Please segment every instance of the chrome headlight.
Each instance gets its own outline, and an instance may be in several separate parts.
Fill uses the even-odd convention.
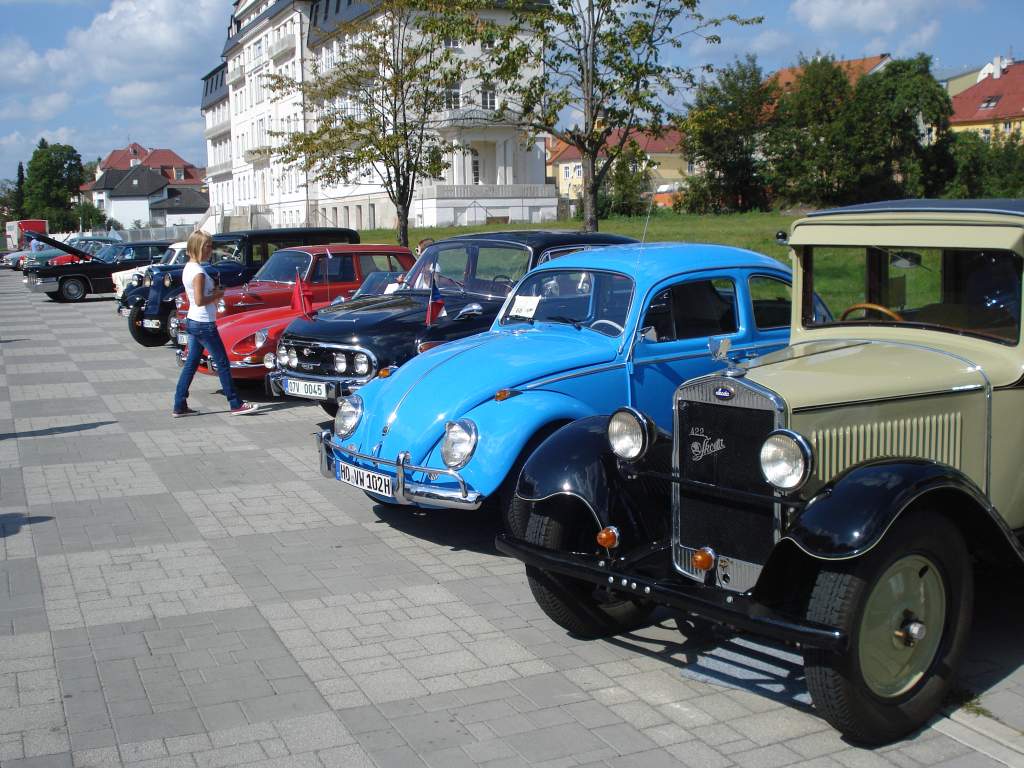
[[[353,365],[354,371],[356,374],[361,376],[369,373],[370,367],[370,361],[368,356],[363,353],[357,353],[354,358]]]
[[[639,460],[647,453],[655,437],[654,423],[643,414],[631,408],[620,408],[609,417],[608,430],[608,438],[611,449],[618,458],[631,462]]]
[[[170,274],[165,274],[163,278],[163,286],[166,288],[170,288],[172,285],[172,278]]]
[[[264,355],[263,362],[264,367],[272,371],[275,367],[275,361],[276,357],[274,353],[269,352]]]
[[[143,276],[140,274],[136,274],[132,276],[132,286],[138,287],[142,286],[143,282]]]
[[[335,434],[342,438],[350,436],[358,425],[362,415],[363,404],[360,395],[351,395],[340,400],[334,424],[335,428]]]
[[[289,361],[289,355],[287,349],[283,346],[279,346],[277,350],[277,363],[283,367],[287,365]]]
[[[269,337],[269,328],[264,328],[257,331],[254,336],[255,346],[256,350],[260,349],[267,341]]]
[[[294,348],[287,348],[287,361],[289,366],[293,368],[297,367],[298,363],[298,359],[296,351]]]
[[[334,354],[334,368],[337,373],[345,373],[347,369],[347,357],[345,353],[340,352]]]
[[[227,306],[225,301],[223,298],[218,301],[217,305],[217,309],[218,313],[222,313],[226,312]]]
[[[453,422],[447,422],[445,426],[445,434],[441,448],[442,461],[451,469],[458,469],[464,466],[472,456],[478,441],[478,433],[474,422],[468,419],[461,419]]]
[[[761,469],[764,477],[768,483],[781,490],[788,491],[796,490],[806,482],[813,468],[813,451],[804,437],[790,430],[780,429],[770,434],[761,447],[760,456]]]
[[[143,281],[143,285],[148,288],[152,286],[153,280],[151,275],[147,274]]]

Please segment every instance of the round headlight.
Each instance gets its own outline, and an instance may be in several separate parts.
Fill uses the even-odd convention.
[[[144,288],[145,287],[151,287],[152,285],[152,276],[148,275],[147,274],[143,281]]]
[[[170,274],[165,274],[163,278],[163,286],[166,288],[170,288],[172,285],[172,279]]]
[[[446,423],[445,428],[445,434],[441,448],[442,461],[451,469],[458,469],[465,465],[471,457],[476,446],[478,438],[477,428],[471,420],[465,419]]]
[[[265,353],[263,360],[264,367],[271,370],[275,368],[275,353]]]
[[[288,365],[292,367],[297,367],[298,361],[296,350],[293,348],[288,348],[287,351]]]
[[[222,313],[226,312],[227,306],[225,301],[223,298],[218,301],[217,305],[217,309],[218,313]]]
[[[284,346],[279,346],[277,350],[277,362],[282,366],[288,365],[289,360],[289,355],[287,350]]]
[[[361,397],[357,395],[351,395],[351,396],[343,398],[338,402],[338,410],[335,419],[335,434],[342,438],[350,436],[357,426],[361,418],[363,405]]]
[[[354,356],[353,367],[356,374],[361,376],[367,374],[370,369],[370,361],[368,356],[363,353],[358,353]]]
[[[143,276],[140,274],[136,274],[132,276],[132,282],[133,286],[138,287],[143,284]]]
[[[336,372],[341,373],[346,372],[348,363],[347,362],[347,357],[345,353],[340,352],[334,354],[334,367]]]
[[[269,328],[264,328],[257,331],[254,337],[255,345],[255,349],[259,349],[267,342],[269,335]]]
[[[790,491],[797,489],[805,483],[811,472],[813,455],[810,446],[802,436],[789,430],[779,430],[769,435],[761,447],[760,456],[761,469],[764,477],[768,483],[781,490]]]
[[[635,461],[645,456],[650,444],[652,431],[648,420],[640,413],[630,408],[622,408],[613,413],[609,419],[608,428],[608,438],[611,449],[618,458],[628,461]]]

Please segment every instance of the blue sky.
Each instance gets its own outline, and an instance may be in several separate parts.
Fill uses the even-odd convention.
[[[0,178],[13,178],[18,160],[27,161],[40,137],[74,144],[88,161],[132,140],[151,147],[169,147],[198,165],[206,162],[199,105],[202,75],[218,64],[231,8],[231,0],[0,0]],[[939,67],[979,65],[997,54],[1013,53],[1024,59],[1024,37],[1013,39],[1024,30],[1024,0],[704,0],[701,10],[710,16],[726,13],[766,16],[763,25],[747,28],[722,27],[723,44],[713,47],[694,37],[677,56],[689,64],[724,64],[749,51],[756,53],[764,69],[771,70],[794,63],[799,53],[830,52],[844,59],[886,52],[899,56],[930,52]]]

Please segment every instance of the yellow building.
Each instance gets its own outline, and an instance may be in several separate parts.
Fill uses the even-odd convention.
[[[950,120],[951,129],[955,131],[973,131],[987,140],[997,135],[1024,134],[1024,62],[1016,63],[997,57],[989,75],[970,87],[953,97],[953,114]]]

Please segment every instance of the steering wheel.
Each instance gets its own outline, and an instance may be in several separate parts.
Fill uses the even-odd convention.
[[[889,318],[898,322],[903,322],[903,317],[897,312],[879,304],[871,303],[857,303],[845,309],[840,316],[840,321],[844,320],[853,312],[857,310],[868,310],[877,312]]]
[[[590,324],[590,329],[596,329],[597,325],[605,324],[610,325],[616,331],[616,335],[621,334],[624,330],[623,326],[615,322],[608,319],[599,319]]]
[[[497,274],[491,278],[492,283],[503,282],[511,286],[513,283],[512,279],[508,276],[503,274]]]

